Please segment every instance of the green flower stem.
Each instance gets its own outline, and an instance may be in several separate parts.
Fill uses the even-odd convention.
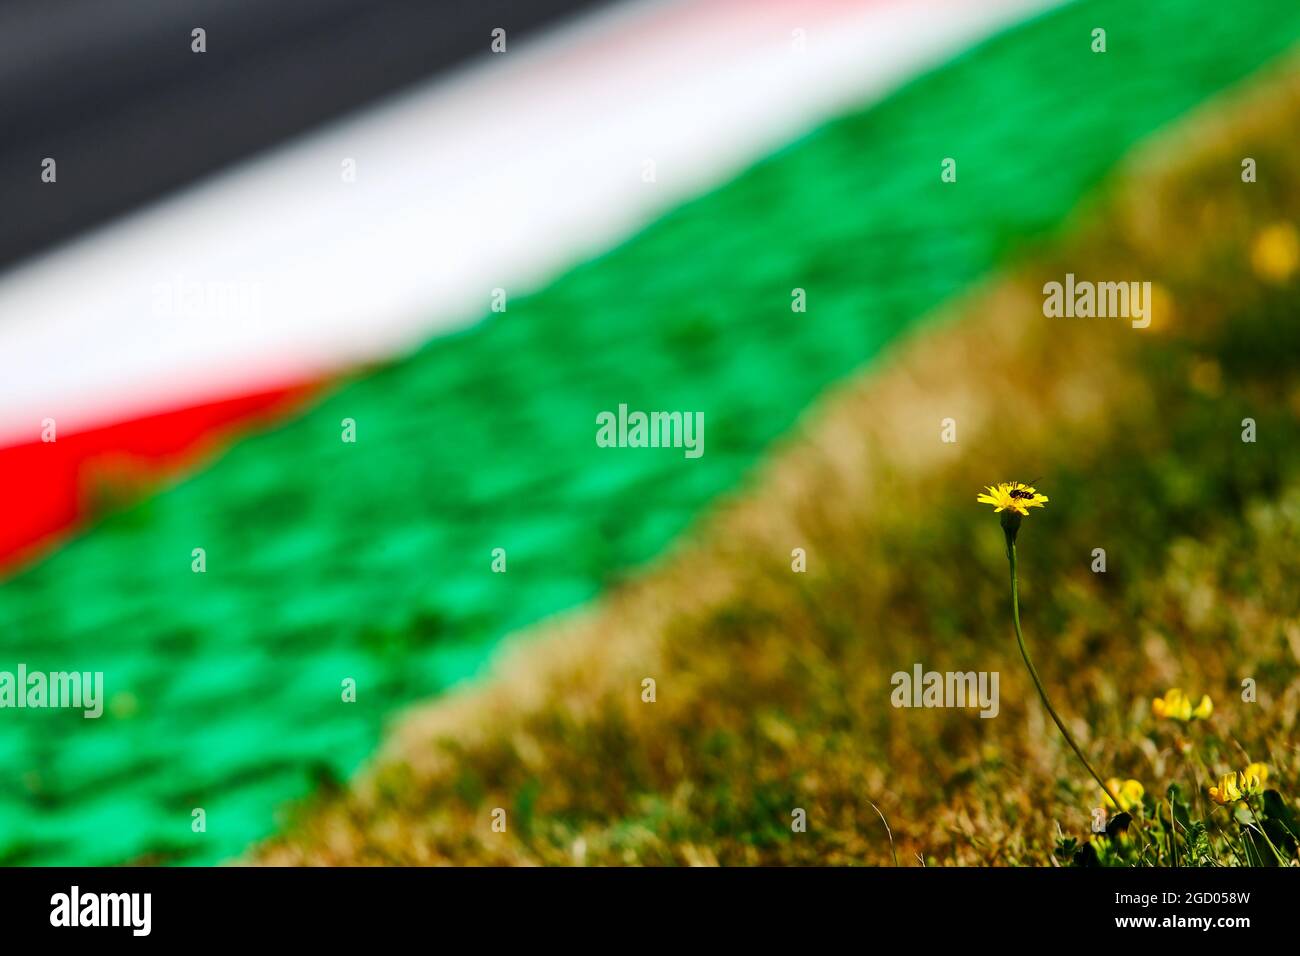
[[[1213,776],[1206,765],[1198,748],[1192,747],[1188,749],[1192,759],[1194,759],[1199,779],[1212,780]],[[1205,808],[1206,787],[1196,787],[1198,810],[1199,808],[1203,817],[1208,815]]]
[[[1013,619],[1016,637],[1022,657],[1044,705],[1058,728],[1073,751],[1112,802],[1116,810],[1123,810],[1119,800],[1096,771],[1075,741],[1064,723],[1052,705],[1034,665],[1030,658],[1023,638],[1019,615],[1018,600],[1017,559],[1015,544],[1015,530],[1005,525],[1007,541],[1007,551],[1010,567]]]
[[[1168,850],[1171,861],[1171,865],[1176,868],[1178,865],[1178,861],[1176,848],[1177,826],[1174,815],[1172,800],[1168,798],[1165,802],[1168,808],[1169,817],[1168,844]],[[1159,805],[1157,805],[1157,821],[1162,827],[1164,822],[1159,820]]]
[[[1226,831],[1228,839],[1228,845],[1236,858],[1238,863],[1242,867],[1246,867],[1250,865],[1250,858],[1245,846],[1244,839],[1244,831],[1238,822],[1237,834],[1240,851],[1231,843],[1231,830]],[[1236,822],[1233,813],[1229,809],[1228,814],[1230,821]]]
[[[1289,866],[1289,860],[1278,850],[1264,828],[1261,817],[1251,801],[1247,798],[1243,798],[1243,800],[1250,811],[1254,820],[1257,829],[1264,838],[1278,861],[1283,866]]]
[[[1210,778],[1197,754],[1197,761],[1200,771],[1199,777],[1192,765],[1192,761],[1184,752],[1183,762],[1190,781],[1190,790],[1196,794],[1196,804],[1200,816],[1205,817],[1206,813],[1203,789],[1196,781],[1201,778]]]

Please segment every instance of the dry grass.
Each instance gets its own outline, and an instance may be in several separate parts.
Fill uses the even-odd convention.
[[[985,482],[1036,475],[1053,501],[1021,531],[1022,608],[1027,638],[1056,702],[1103,773],[1137,778],[1158,795],[1173,781],[1205,793],[1206,775],[1177,753],[1175,733],[1150,718],[1149,700],[1174,684],[1215,698],[1216,716],[1189,736],[1212,773],[1264,759],[1285,793],[1297,793],[1296,713],[1300,708],[1300,431],[1300,338],[1296,276],[1262,279],[1258,238],[1275,222],[1300,222],[1300,162],[1288,131],[1300,128],[1300,84],[1291,73],[1219,107],[1147,150],[1091,209],[1075,239],[957,305],[818,408],[748,487],[656,568],[585,613],[554,623],[514,645],[491,683],[411,713],[372,770],[348,792],[313,805],[256,856],[263,863],[671,864],[891,864],[1040,864],[1050,863],[1057,829],[1085,837],[1098,794],[1044,715],[1017,655],[1008,617],[1005,562],[996,519],[973,500]],[[1151,279],[1159,284],[1154,326],[1141,332],[1120,321],[1044,319],[1041,284],[1070,270],[1082,278]],[[931,670],[999,670],[1001,715],[982,721],[973,711],[893,709],[889,675],[919,662]],[[1241,156],[1258,159],[1260,183],[1240,183]],[[939,421],[957,420],[958,443],[940,443]],[[1259,442],[1242,444],[1240,421],[1256,418]],[[793,547],[807,549],[808,573],[791,573]],[[1242,678],[1258,681],[1258,703],[1240,701]],[[807,810],[808,832],[791,833],[791,809]],[[508,832],[491,831],[492,808],[508,810]],[[1089,570],[1095,547],[1107,549],[1107,574]],[[641,702],[644,677],[657,680],[657,702]],[[893,829],[893,851],[873,802]]]

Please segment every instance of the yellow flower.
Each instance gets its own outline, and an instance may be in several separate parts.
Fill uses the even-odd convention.
[[[1248,796],[1257,795],[1263,791],[1263,787],[1268,775],[1268,770],[1266,764],[1255,762],[1248,765],[1239,776],[1239,786],[1243,793]]]
[[[1300,266],[1300,236],[1293,224],[1284,221],[1269,226],[1259,233],[1251,247],[1251,260],[1256,274],[1268,281],[1279,284],[1286,282]]]
[[[1214,802],[1220,805],[1226,805],[1241,800],[1243,796],[1237,785],[1237,774],[1229,773],[1221,776],[1218,785],[1209,787],[1209,795]]]
[[[1163,698],[1155,698],[1152,702],[1152,711],[1157,718],[1167,718],[1181,720],[1189,720],[1192,709],[1189,701],[1184,695],[1180,688],[1170,688]]]
[[[1174,715],[1182,694],[1181,689],[1173,688],[1168,691],[1165,696],[1153,699],[1151,707],[1154,715],[1158,718]]]
[[[1041,507],[1049,501],[1048,497],[1039,493],[1031,486],[1018,482],[1002,482],[995,486],[988,486],[987,493],[981,493],[977,498],[977,502],[993,505],[996,513],[1009,510],[1023,516],[1028,515],[1028,507]]]
[[[1170,688],[1163,698],[1157,698],[1152,701],[1152,712],[1158,718],[1166,718],[1186,722],[1196,719],[1206,720],[1213,713],[1213,704],[1208,695],[1203,695],[1199,703],[1193,706],[1191,699],[1179,688]]]
[[[1214,802],[1224,805],[1262,793],[1268,776],[1268,768],[1264,763],[1252,762],[1241,772],[1221,775],[1218,787],[1209,787],[1209,793]]]
[[[1126,811],[1140,804],[1145,792],[1143,785],[1135,779],[1128,779],[1122,782],[1117,778],[1109,778],[1106,782],[1106,788],[1116,795],[1119,802],[1119,809]],[[1107,806],[1114,808],[1115,804],[1107,793],[1103,792],[1103,800]]]

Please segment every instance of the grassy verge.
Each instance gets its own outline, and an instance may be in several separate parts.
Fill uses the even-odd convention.
[[[990,481],[1035,478],[1052,499],[1020,532],[1021,617],[1038,666],[1059,709],[1101,773],[1142,781],[1147,795],[1135,816],[1168,817],[1168,786],[1179,785],[1184,812],[1209,824],[1151,852],[1148,861],[1230,865],[1255,860],[1240,822],[1206,796],[1215,776],[1261,761],[1286,806],[1300,790],[1295,724],[1300,705],[1300,288],[1293,253],[1300,212],[1300,164],[1290,132],[1300,127],[1300,86],[1295,73],[1274,77],[1151,145],[1082,216],[1070,238],[950,311],[812,414],[739,499],[727,504],[670,559],[586,613],[553,624],[509,653],[492,683],[412,714],[371,772],[352,789],[307,806],[256,858],[269,863],[703,863],[1046,864],[1072,861],[1133,862],[1139,851],[1088,835],[1100,794],[1046,719],[1020,662],[1011,629],[1001,531],[974,495]],[[1155,320],[1145,331],[1118,320],[1043,318],[1041,287],[1071,271],[1081,278],[1154,281]],[[891,675],[921,663],[926,670],[1000,672],[1000,713],[985,721],[970,710],[892,708]],[[1214,699],[1214,716],[1191,724],[1155,719],[1150,702],[1173,685]],[[1241,182],[1242,157],[1256,159],[1259,182]],[[791,572],[791,549],[806,549],[807,573]],[[942,419],[957,421],[957,443],[940,442]],[[794,809],[807,811],[807,832],[791,832]],[[506,809],[507,832],[493,832],[492,810]],[[656,680],[656,702],[642,702],[643,679]],[[1242,442],[1244,418],[1255,420],[1257,441]],[[1096,548],[1106,549],[1106,573],[1093,572]],[[1241,698],[1247,678],[1258,696]]]

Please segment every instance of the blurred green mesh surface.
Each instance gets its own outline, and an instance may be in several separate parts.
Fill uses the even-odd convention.
[[[111,708],[96,722],[69,711],[0,711],[0,862],[95,865],[144,858],[204,864],[233,856],[274,828],[277,808],[328,781],[346,779],[372,751],[393,711],[479,672],[502,635],[584,602],[661,551],[718,495],[731,489],[827,385],[854,372],[909,323],[1049,234],[1134,142],[1280,53],[1300,35],[1300,5],[1291,0],[1243,4],[1115,0],[1072,5],[983,45],[875,107],[819,129],[716,192],[683,207],[630,241],[479,325],[341,389],[291,425],[241,441],[203,473],[93,529],[60,552],[0,587],[0,669],[104,670]],[[622,402],[634,409],[704,412],[705,456],[687,461],[680,450],[597,449],[594,417]],[[958,183],[939,182],[942,158],[958,159]],[[1107,28],[1109,53],[1090,53],[1093,27]],[[490,552],[507,549],[509,573],[490,574]],[[207,574],[190,573],[192,548],[207,549]],[[341,419],[357,420],[357,444],[340,442]],[[790,312],[792,288],[807,289],[808,312]],[[191,834],[192,808],[205,808],[208,832]],[[340,681],[357,680],[357,703],[340,702]]]

